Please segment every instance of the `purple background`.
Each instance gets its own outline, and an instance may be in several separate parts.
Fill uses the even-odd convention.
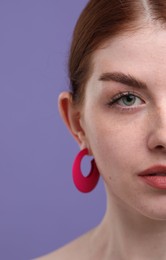
[[[79,15],[88,0],[4,0],[0,0],[0,7],[0,121],[0,201],[0,259],[7,260],[22,260],[31,259],[54,250],[82,234],[99,223],[105,212],[105,194],[103,184],[101,180],[96,190],[89,194],[82,194],[77,191],[73,184],[71,176],[71,169],[74,158],[80,149],[66,128],[59,115],[57,107],[57,98],[59,93],[68,88],[67,63],[68,51],[74,26]],[[90,161],[84,160],[87,169]]]

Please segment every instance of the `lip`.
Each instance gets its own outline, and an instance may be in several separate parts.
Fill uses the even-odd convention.
[[[138,174],[140,176],[146,176],[152,174],[163,174],[161,173],[165,174],[164,173],[166,174],[166,166],[158,165],[154,166],[153,166],[147,169],[146,169]]]
[[[140,172],[138,175],[144,182],[154,188],[159,189],[166,190],[166,171],[166,166],[158,165],[156,165],[144,170],[145,171]],[[165,174],[165,175],[161,175],[164,174]]]

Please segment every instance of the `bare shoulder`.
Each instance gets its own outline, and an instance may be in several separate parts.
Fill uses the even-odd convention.
[[[59,249],[53,252],[38,258],[33,259],[36,260],[72,260],[70,259],[75,260],[92,259],[91,257],[90,259],[91,251],[91,246],[90,246],[92,238],[93,230],[92,230],[87,233],[73,241]]]

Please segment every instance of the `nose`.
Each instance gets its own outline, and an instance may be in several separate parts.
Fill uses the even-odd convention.
[[[166,152],[166,108],[165,106],[165,111],[161,111],[155,114],[153,118],[153,119],[150,120],[149,125],[150,129],[148,139],[148,148],[153,151],[157,151]]]

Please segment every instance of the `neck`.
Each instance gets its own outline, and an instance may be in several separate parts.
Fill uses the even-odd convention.
[[[103,237],[102,242],[100,238],[98,241],[99,247],[103,251],[105,255],[102,259],[107,260],[107,259],[122,260],[133,260],[138,259],[145,260],[149,259],[154,260],[158,259],[162,260],[166,259],[165,240],[166,242],[166,221],[162,220],[155,220],[148,217],[144,216],[140,213],[126,205],[120,201],[116,200],[116,204],[113,199],[108,199],[107,211],[103,220],[97,232],[101,233],[95,237]]]

